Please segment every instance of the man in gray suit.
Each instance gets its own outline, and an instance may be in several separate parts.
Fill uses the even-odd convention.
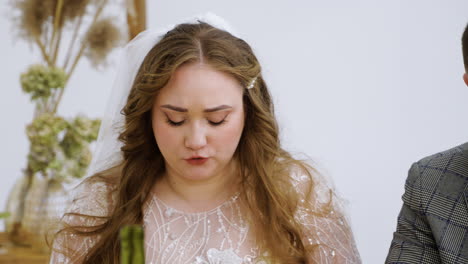
[[[404,202],[397,222],[397,228],[392,240],[386,263],[468,263],[468,143],[456,147],[422,159],[412,165],[405,186],[405,192],[402,198]],[[462,46],[465,68],[464,81],[468,85],[468,35],[468,25],[462,36]]]

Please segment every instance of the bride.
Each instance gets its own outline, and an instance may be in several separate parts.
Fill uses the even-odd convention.
[[[128,224],[140,224],[144,227],[145,263],[237,263],[361,263],[353,236],[338,198],[323,178],[306,162],[295,159],[281,147],[272,100],[261,72],[261,67],[250,46],[236,35],[219,17],[209,14],[191,20],[161,32],[145,31],[125,47],[106,115],[103,120],[92,170],[96,172],[78,186],[71,206],[62,219],[60,231],[55,234],[50,263],[120,263],[119,229]]]

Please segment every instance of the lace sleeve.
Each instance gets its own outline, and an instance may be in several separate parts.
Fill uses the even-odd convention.
[[[113,202],[110,193],[109,185],[103,182],[90,181],[87,179],[77,186],[73,192],[71,204],[67,209],[65,213],[75,213],[85,215],[86,216],[71,215],[64,215],[61,220],[60,229],[67,225],[76,226],[80,226],[79,230],[88,231],[92,227],[104,223],[105,218],[87,217],[86,215],[91,216],[104,217],[108,216],[109,211]],[[76,263],[82,263],[86,255],[99,239],[99,236],[82,236],[74,234],[69,231],[63,231],[57,235],[53,243],[53,247],[49,264]]]
[[[311,249],[308,258],[308,263],[318,263],[322,264],[335,263],[344,263],[348,264],[361,263],[360,258],[349,223],[346,218],[344,211],[344,202],[337,197],[333,190],[330,183],[326,181],[324,177],[313,175],[313,179],[312,191],[309,199],[306,198],[305,191],[310,184],[310,178],[302,174],[298,173],[293,176],[293,182],[295,187],[300,193],[301,198],[299,207],[296,213],[296,218],[303,227],[303,240],[306,247]]]

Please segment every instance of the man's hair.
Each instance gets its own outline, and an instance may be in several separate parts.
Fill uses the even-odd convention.
[[[468,24],[465,28],[465,29],[462,36],[462,49],[464,65],[465,68],[468,72],[467,68],[468,70]]]

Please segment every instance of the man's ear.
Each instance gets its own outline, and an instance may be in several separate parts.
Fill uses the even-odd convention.
[[[468,86],[468,74],[466,73],[463,74],[463,79],[466,85]]]

